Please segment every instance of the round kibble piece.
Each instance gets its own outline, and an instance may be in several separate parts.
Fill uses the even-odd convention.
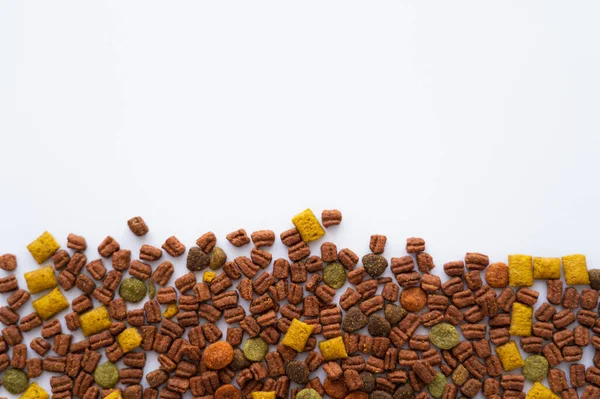
[[[354,306],[347,311],[343,319],[341,327],[346,332],[350,333],[358,330],[364,327],[369,321],[362,311],[360,310],[358,306]]]
[[[29,379],[26,373],[18,369],[8,368],[2,376],[2,383],[5,389],[12,394],[18,394],[24,392],[28,388],[29,384]]]
[[[326,284],[332,288],[337,289],[341,287],[345,284],[346,280],[346,271],[343,265],[339,262],[334,262],[324,267],[323,274],[323,280]]]
[[[227,260],[227,256],[225,252],[219,247],[215,247],[210,254],[210,259],[209,268],[213,270],[217,270],[221,268],[225,264]]]
[[[322,399],[321,395],[318,392],[311,388],[306,388],[299,391],[296,395],[296,399]]]
[[[368,254],[362,257],[362,262],[364,267],[368,274],[375,278],[380,276],[386,269],[388,265],[387,260],[383,256],[374,254]]]
[[[258,362],[262,361],[265,357],[268,351],[268,345],[261,337],[247,339],[243,347],[243,352],[246,358],[247,359],[252,362]]]
[[[237,348],[235,349],[234,350],[234,356],[232,361],[229,366],[232,370],[236,371],[241,370],[250,366],[251,364],[245,356],[243,351],[241,349]]]
[[[413,399],[414,397],[414,392],[412,388],[409,384],[404,384],[397,388],[393,395],[393,399]]]
[[[348,392],[348,388],[342,377],[337,380],[333,380],[327,376],[323,384],[323,388],[328,395],[335,399],[342,399],[346,396]]]
[[[404,309],[410,312],[417,312],[423,309],[427,302],[427,296],[424,290],[419,287],[411,287],[403,290],[401,294],[400,301],[401,304]]]
[[[377,391],[373,391],[369,396],[369,399],[392,399],[392,395],[389,393],[385,391],[381,390],[375,390]]]
[[[440,323],[431,328],[429,335],[431,343],[441,349],[449,350],[455,347],[459,343],[460,339],[459,334],[457,330],[453,325],[446,323]]]
[[[110,362],[106,362],[96,368],[93,375],[95,381],[100,387],[105,388],[112,388],[116,385],[119,380],[119,372],[117,367],[114,363]]]
[[[221,386],[215,391],[214,395],[214,399],[241,399],[242,397],[241,391],[232,385],[230,384],[226,384]]]
[[[188,250],[188,255],[186,261],[186,266],[188,270],[193,271],[200,271],[204,269],[209,266],[210,262],[210,256],[202,251],[202,249],[198,247],[191,247],[189,251]]]
[[[361,377],[363,384],[363,388],[362,386],[361,390],[368,393],[372,392],[375,388],[376,383],[375,376],[371,373],[365,371],[360,373],[360,377]]]
[[[382,316],[377,314],[374,314],[370,316],[368,327],[368,331],[372,336],[381,337],[387,337],[391,329],[390,323]]]
[[[485,273],[485,277],[486,281],[491,287],[496,288],[505,288],[508,284],[508,267],[505,263],[497,262],[489,265]]]
[[[427,388],[430,394],[434,398],[441,398],[443,394],[445,386],[447,385],[447,380],[445,375],[440,372],[438,372],[432,382],[428,384]]]
[[[144,299],[147,293],[147,287],[144,281],[136,278],[131,277],[123,279],[119,288],[119,294],[125,301],[135,303],[139,302]]]
[[[206,366],[211,369],[218,370],[222,369],[229,365],[233,360],[234,354],[233,347],[227,342],[219,341],[209,345],[205,350],[203,359]]]
[[[400,306],[392,303],[389,303],[385,305],[384,311],[384,315],[386,319],[391,325],[395,325],[405,317],[408,312]]]
[[[290,379],[290,380],[294,382],[302,385],[307,383],[309,378],[309,369],[304,361],[293,361],[288,363],[286,367],[286,374]]]
[[[533,382],[537,382],[543,380],[547,376],[549,368],[549,364],[548,360],[544,357],[539,355],[531,355],[526,358],[524,362],[523,370],[523,374],[525,378]]]

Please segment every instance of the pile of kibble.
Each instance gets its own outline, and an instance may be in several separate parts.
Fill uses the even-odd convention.
[[[389,259],[383,256],[387,238],[382,235],[370,236],[370,253],[360,257],[349,248],[339,249],[333,242],[323,242],[314,254],[307,243],[323,238],[326,229],[341,223],[343,214],[336,210],[323,211],[320,221],[309,208],[292,218],[293,227],[278,236],[288,250],[288,258],[273,259],[269,249],[277,238],[272,230],[254,231],[249,237],[243,228],[225,236],[236,248],[252,244],[250,255],[229,259],[212,232],[204,233],[189,250],[173,235],[161,247],[142,245],[137,260],[110,235],[98,247],[99,258],[90,261],[85,254],[88,245],[83,237],[70,233],[64,250],[47,231],[26,247],[40,266],[49,260],[53,263],[24,274],[28,289],[20,288],[14,274],[0,279],[0,293],[6,293],[6,303],[1,306],[0,369],[3,389],[24,399],[48,399],[50,394],[33,380],[45,372],[49,373],[52,399],[157,399],[181,399],[188,391],[195,399],[267,399],[284,398],[307,399],[380,399],[473,398],[481,394],[490,399],[544,399],[549,398],[600,399],[600,352],[596,351],[591,368],[579,363],[587,347],[600,348],[600,323],[597,310],[600,285],[600,270],[588,270],[584,255],[544,258],[510,254],[507,263],[490,263],[488,256],[478,253],[467,253],[464,259],[443,264],[447,280],[430,273],[435,266],[422,238],[407,238],[405,255]],[[177,276],[172,262],[162,259],[164,251],[174,258],[186,255],[187,273]],[[141,216],[127,221],[132,234],[143,237],[149,230]],[[547,301],[536,307],[540,294],[531,288],[535,279],[547,281]],[[0,268],[11,273],[18,268],[15,255],[0,255]],[[154,370],[145,369],[147,353],[156,352],[160,366]],[[19,315],[19,309],[32,298],[33,314]],[[26,344],[22,332],[37,330],[40,335]],[[70,302],[62,293],[74,289],[82,293]],[[349,286],[334,303],[335,292],[348,282]],[[128,310],[128,303],[142,303],[144,308]],[[80,330],[85,338],[77,341],[71,333]],[[222,318],[228,326],[224,331],[216,325]],[[396,279],[382,276],[389,267]],[[568,375],[557,366],[568,362]],[[534,384],[525,394],[525,380]]]

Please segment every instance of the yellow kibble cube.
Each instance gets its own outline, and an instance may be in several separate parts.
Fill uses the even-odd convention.
[[[32,305],[34,309],[38,314],[42,320],[47,320],[63,310],[69,307],[69,302],[58,288],[55,288],[47,294],[33,301]]]
[[[126,353],[140,346],[142,341],[142,337],[136,328],[131,327],[126,329],[117,336],[117,341],[123,352]]]
[[[562,260],[565,277],[566,283],[569,285],[589,285],[590,283],[589,276],[586,263],[586,259],[585,255],[579,254],[573,254],[575,255],[563,256]]]
[[[79,320],[82,331],[84,336],[88,336],[92,335],[109,328],[112,324],[110,316],[105,306],[101,306],[91,310],[79,316]]]
[[[510,329],[510,334],[516,336],[520,336],[524,337],[531,336],[532,328],[532,324],[533,308],[518,302],[514,302],[512,306],[512,311]]]
[[[275,399],[275,391],[255,391],[253,392],[252,393],[252,399]]]
[[[28,245],[27,248],[38,264],[41,264],[57,252],[60,247],[54,238],[49,232],[45,231],[42,235]]]
[[[25,279],[28,289],[31,294],[35,294],[58,286],[57,280],[54,271],[53,267],[49,266],[37,270],[23,274]]]
[[[533,260],[533,279],[560,279],[560,268],[561,262],[560,258],[545,258],[535,257]]]
[[[169,319],[175,316],[178,312],[178,307],[177,305],[173,303],[168,305],[167,308],[163,314],[163,316],[168,319]]]
[[[319,348],[326,361],[332,360],[339,359],[344,359],[348,357],[342,337],[338,337],[334,338],[328,340],[319,342]]]
[[[119,389],[115,389],[109,394],[102,399],[122,399],[122,391]]]
[[[307,209],[292,218],[292,221],[301,236],[304,242],[308,242],[317,240],[323,236],[325,232],[318,220],[314,214],[311,209]]]
[[[312,332],[314,328],[314,326],[304,323],[295,318],[294,318],[291,323],[281,343],[293,349],[298,352],[302,352],[304,350],[306,343]]]
[[[524,286],[528,287],[533,285],[532,256],[526,255],[509,255],[508,259],[509,277],[509,285],[516,287]]]
[[[49,394],[41,387],[36,383],[34,381],[26,390],[22,395],[20,398],[23,399],[49,399]]]
[[[205,271],[203,275],[203,282],[205,282],[209,283],[216,277],[216,273],[215,272]]]
[[[532,387],[527,394],[526,399],[560,399],[560,396],[559,396],[543,385],[539,382],[535,382]]]
[[[510,341],[503,345],[496,347],[496,352],[500,360],[505,371],[511,371],[524,365],[524,362],[519,351],[515,342],[514,341]]]

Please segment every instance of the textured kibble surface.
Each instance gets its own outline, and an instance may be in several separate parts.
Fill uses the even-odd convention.
[[[26,255],[0,254],[0,380],[0,399],[22,394],[21,399],[153,399],[323,399],[457,399],[485,397],[495,399],[600,399],[600,319],[598,315],[600,272],[581,254],[550,257],[513,254],[494,259],[466,245],[465,257],[444,260],[424,251],[435,247],[421,238],[365,233],[363,248],[351,248],[332,239],[331,232],[338,231],[343,218],[340,210],[323,210],[320,219],[308,208],[287,220],[287,225],[280,233],[261,226],[205,226],[232,232],[221,236],[205,228],[192,239],[151,232],[139,216],[95,244],[78,233],[56,238],[47,231],[21,251]]]

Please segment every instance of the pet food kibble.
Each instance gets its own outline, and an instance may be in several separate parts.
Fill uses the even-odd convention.
[[[242,399],[242,395],[239,389],[230,384],[225,384],[216,389],[214,395],[214,399]]]
[[[429,333],[429,336],[431,343],[441,349],[448,350],[452,349],[459,343],[460,339],[459,334],[457,330],[453,325],[446,323],[441,323],[432,327]]]
[[[197,247],[191,247],[188,252],[186,262],[186,266],[188,270],[192,271],[200,271],[204,269],[210,265],[210,256],[204,252],[201,248]]]
[[[410,287],[402,290],[400,297],[400,303],[404,309],[410,312],[418,312],[422,310],[425,306],[427,302],[427,296],[425,292],[422,288],[418,287]]]
[[[94,380],[100,387],[105,388],[112,388],[116,385],[119,380],[119,371],[115,364],[111,362],[106,362],[99,366],[95,369],[93,374]]]
[[[228,342],[222,341],[218,341],[211,344],[205,349],[203,357],[204,363],[209,369],[220,370],[226,367],[233,361],[234,357],[234,351],[232,346]]]
[[[430,394],[434,398],[441,398],[444,392],[445,387],[447,384],[447,379],[445,375],[440,372],[438,372],[435,376],[434,380],[427,385],[427,388]]]
[[[294,318],[291,323],[281,343],[293,349],[298,352],[304,351],[305,346],[308,339],[313,332],[314,326],[302,322],[295,318]]]
[[[244,343],[243,350],[244,356],[249,360],[253,362],[258,362],[262,361],[265,357],[268,351],[268,345],[263,338],[258,337],[249,339]]]
[[[215,278],[216,277],[216,273],[214,272],[207,271],[203,273],[203,277],[202,281],[208,283],[212,282]]]
[[[292,222],[298,231],[304,242],[309,242],[317,240],[322,237],[325,233],[318,220],[314,214],[311,209],[307,209],[292,218]]]
[[[378,314],[374,314],[370,316],[368,326],[368,332],[374,337],[387,337],[391,329],[390,323],[382,316]]]
[[[323,282],[332,288],[337,289],[341,287],[345,284],[346,280],[346,270],[343,265],[339,262],[334,262],[324,267],[323,274]]]
[[[549,364],[546,358],[542,356],[538,355],[530,355],[525,359],[523,369],[523,374],[525,378],[533,382],[540,381],[545,378],[548,373]]]
[[[567,285],[586,285],[590,284],[589,276],[586,263],[586,259],[584,255],[578,254],[573,255],[565,256],[562,257],[562,262],[565,276],[565,280]]]
[[[509,255],[508,259],[509,285],[514,287],[525,286],[529,287],[533,285],[532,256],[526,255]]]
[[[518,302],[514,302],[512,306],[512,314],[510,328],[510,334],[516,336],[527,337],[531,335],[532,328],[532,324],[533,308],[529,306],[522,304]]]
[[[137,303],[144,299],[147,293],[147,286],[145,282],[140,279],[133,277],[123,279],[119,288],[119,294],[125,301],[133,303]]]
[[[408,312],[400,306],[391,303],[385,304],[384,313],[385,318],[389,321],[391,325],[395,325],[405,317]]]
[[[58,288],[55,288],[47,294],[33,301],[32,305],[34,309],[38,314],[42,320],[47,320],[49,319],[58,313],[68,308],[70,304],[69,302]]]
[[[49,399],[49,394],[41,387],[36,383],[34,381],[27,389],[20,398],[21,399]]]
[[[539,382],[535,382],[532,387],[527,394],[526,399],[560,399],[560,397],[554,393],[548,388],[543,385]]]
[[[496,352],[500,360],[505,371],[511,371],[524,365],[524,362],[519,351],[515,342],[514,341],[510,341],[503,345],[496,347]]]
[[[250,362],[248,360],[245,356],[243,351],[241,349],[237,348],[234,351],[233,359],[229,366],[232,370],[241,370],[250,366]]]
[[[309,371],[307,366],[304,361],[292,361],[287,364],[286,369],[286,374],[290,379],[292,381],[298,384],[305,385],[308,381],[309,375]]]
[[[127,353],[140,346],[142,341],[142,337],[139,332],[137,328],[133,327],[130,327],[121,332],[117,337],[117,341],[119,346],[123,352],[123,353]]]
[[[369,320],[360,309],[357,305],[348,310],[344,316],[342,321],[341,328],[346,332],[353,332],[358,330],[362,328],[368,324]]]
[[[256,391],[252,392],[252,399],[275,399],[276,395],[275,391]]]
[[[534,279],[560,279],[560,268],[561,262],[560,258],[545,258],[535,257],[533,260],[533,275]]]
[[[340,336],[324,341],[319,342],[319,348],[326,361],[340,359],[346,359],[348,356],[342,337]]]
[[[3,254],[5,255],[0,255],[0,269],[7,271],[14,271],[17,267],[17,263],[16,256],[13,254]]]
[[[178,304],[172,303],[168,305],[163,315],[164,318],[169,319],[173,317],[178,314],[179,310],[179,309],[177,305]]]
[[[42,264],[43,263],[57,252],[60,248],[60,246],[49,232],[46,231],[35,240],[28,245],[27,248],[31,254],[38,264]]]
[[[375,254],[368,254],[363,256],[362,260],[364,268],[370,276],[375,278],[380,276],[385,271],[388,266],[388,262],[383,256]]]
[[[213,270],[217,270],[223,267],[227,260],[227,256],[223,249],[220,248],[220,247],[216,247],[211,251],[210,256],[209,268]]]
[[[7,391],[13,394],[18,394],[24,392],[27,388],[29,384],[29,379],[27,375],[24,371],[18,369],[8,368],[2,375],[2,384]]]
[[[591,288],[595,289],[596,290],[600,290],[600,269],[593,269],[588,271],[588,274],[590,282]]]
[[[30,272],[23,274],[30,294],[35,294],[46,290],[52,288],[57,287],[58,284],[54,273],[54,269],[50,266],[46,266],[46,267]]]
[[[507,286],[509,278],[508,271],[508,267],[505,263],[497,262],[498,263],[493,263],[486,269],[485,276],[486,281],[491,287],[496,288],[503,288]]]
[[[132,233],[136,235],[137,236],[143,236],[148,233],[149,229],[143,218],[141,216],[137,216],[132,218],[127,221],[128,226]]]
[[[296,399],[322,399],[322,397],[318,392],[311,388],[307,388],[300,390],[296,395]]]
[[[79,323],[82,330],[84,336],[89,336],[110,328],[112,322],[108,311],[105,306],[101,306],[83,314],[79,316]]]
[[[120,389],[115,389],[107,395],[102,398],[104,399],[122,399],[123,397]],[[21,399],[23,399],[22,397]],[[104,391],[103,392],[104,394]]]

